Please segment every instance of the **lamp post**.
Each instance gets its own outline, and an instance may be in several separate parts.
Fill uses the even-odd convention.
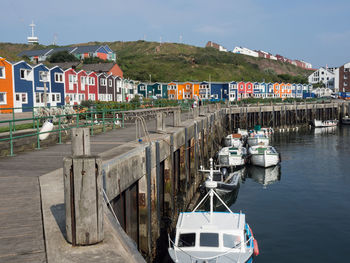
[[[48,106],[47,105],[47,93],[46,89],[47,89],[46,83],[48,80],[48,72],[44,72],[40,73],[42,74],[42,80],[44,83],[44,98],[43,103],[44,101],[44,107]]]

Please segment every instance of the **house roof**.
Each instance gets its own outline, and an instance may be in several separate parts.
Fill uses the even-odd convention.
[[[104,47],[100,45],[93,45],[91,46],[80,46],[76,47],[76,49],[71,52],[75,54],[88,53],[93,53],[97,51],[100,47]]]
[[[83,64],[81,68],[87,71],[94,71],[98,73],[99,72],[109,72],[115,64],[116,63],[99,63],[95,64]]]
[[[17,55],[21,57],[24,56],[32,57],[35,56],[42,56],[48,53],[53,50],[50,48],[46,49],[36,50],[31,50],[23,51]]]

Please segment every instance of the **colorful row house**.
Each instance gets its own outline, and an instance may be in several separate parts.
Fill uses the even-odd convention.
[[[275,83],[243,82],[244,81],[238,82],[233,81],[231,82],[200,82],[199,85],[195,83],[181,83],[173,82],[168,84],[168,98],[177,100],[186,99],[195,99],[197,94],[199,99],[208,100],[228,100],[233,101],[251,98],[301,98],[310,97],[312,90],[312,85],[283,83]],[[192,93],[192,96],[188,95]]]
[[[146,98],[150,97],[155,98],[153,97],[160,98],[167,98],[167,91],[168,85],[163,83],[141,83],[137,85],[137,94],[141,96]]]
[[[136,81],[126,80],[119,76],[114,76],[113,74],[97,73],[93,71],[89,72],[84,70],[77,71],[74,67],[63,70],[60,66],[56,66],[49,68],[43,64],[33,66],[24,61],[20,61],[12,64],[5,59],[0,57],[0,112],[4,113],[11,112],[14,107],[16,112],[32,111],[33,107],[48,106],[59,106],[67,104],[74,105],[80,104],[82,101],[87,100],[117,101],[121,102],[126,100],[126,98],[133,98],[137,93]],[[161,89],[166,89],[168,85],[164,84]]]

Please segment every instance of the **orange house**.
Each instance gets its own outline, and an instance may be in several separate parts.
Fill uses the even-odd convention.
[[[0,112],[3,113],[10,113],[13,111],[11,110],[6,110],[3,108],[12,108],[14,107],[13,100],[13,89],[14,89],[13,85],[12,68],[12,64],[9,62],[4,58],[0,57]]]
[[[275,96],[276,97],[281,97],[281,92],[280,85],[279,83],[275,83],[273,84],[273,88]]]
[[[199,83],[194,83],[192,87],[193,92],[192,97],[193,98],[197,97],[195,98],[199,99],[200,95],[199,97],[199,85],[200,87]]]
[[[188,99],[192,99],[193,89],[193,83],[187,82],[183,82],[185,83],[178,83],[178,100]],[[199,88],[198,89],[199,91]]]
[[[174,100],[178,99],[177,92],[177,83],[173,82],[168,84],[167,85],[168,99],[174,99]]]

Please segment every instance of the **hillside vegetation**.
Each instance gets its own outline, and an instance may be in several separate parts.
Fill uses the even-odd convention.
[[[212,48],[202,48],[189,45],[173,43],[163,43],[139,41],[125,42],[91,42],[83,44],[108,44],[117,54],[117,62],[124,72],[124,76],[131,79],[143,81],[149,81],[151,76],[152,82],[189,81],[201,81],[205,80],[218,81],[230,81],[234,80],[275,82],[276,81],[299,82],[305,82],[310,71],[304,70],[293,65],[261,58],[257,58],[226,52],[220,52]],[[17,54],[21,51],[30,49],[47,48],[46,46],[38,46],[38,47],[22,44],[0,43],[0,56],[6,57],[10,60],[18,60]]]

